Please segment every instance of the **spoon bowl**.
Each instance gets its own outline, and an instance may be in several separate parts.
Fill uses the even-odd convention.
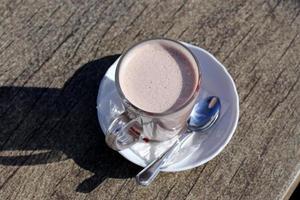
[[[197,103],[194,107],[187,122],[187,129],[190,131],[200,131],[202,132],[206,130],[212,126],[215,122],[218,119],[221,108],[221,104],[219,98],[214,96],[210,96],[204,100]]]

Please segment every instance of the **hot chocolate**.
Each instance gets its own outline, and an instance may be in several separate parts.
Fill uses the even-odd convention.
[[[130,101],[131,104],[144,111],[154,113],[163,113],[170,110],[176,110],[186,103],[191,97],[195,91],[199,81],[198,66],[194,59],[188,50],[172,41],[156,39],[158,40],[150,40],[139,44],[133,47],[126,55],[123,59],[119,71],[118,77],[121,89],[126,99]]]

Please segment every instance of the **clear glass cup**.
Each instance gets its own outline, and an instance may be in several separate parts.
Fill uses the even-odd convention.
[[[171,109],[165,112],[159,113],[153,113],[142,110],[131,103],[124,94],[120,86],[119,77],[120,68],[125,67],[122,62],[124,57],[130,52],[134,51],[134,47],[149,40],[143,41],[133,46],[122,55],[117,65],[115,76],[115,82],[118,93],[120,96],[125,109],[126,110],[114,119],[109,126],[106,136],[106,143],[113,149],[119,151],[129,147],[139,140],[144,140],[145,142],[152,141],[164,141],[172,138],[176,136],[186,129],[186,121],[192,110],[200,91],[201,74],[199,68],[199,64],[196,58],[190,50],[182,44],[180,42],[168,39],[158,38],[160,39],[149,39],[152,40],[161,40],[169,42],[181,49],[188,58],[196,65],[195,70],[197,80],[195,89],[188,99],[176,109]]]

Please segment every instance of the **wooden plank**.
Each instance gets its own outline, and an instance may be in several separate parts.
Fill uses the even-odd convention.
[[[80,2],[76,1],[6,1],[2,0],[0,9],[0,80],[0,199],[255,199],[284,199],[291,193],[295,180],[299,180],[300,152],[300,61],[300,9],[298,1],[269,1],[257,0],[251,1],[233,0],[221,2],[217,0],[191,1],[125,1],[117,0]],[[232,140],[222,153],[210,162],[198,168],[178,173],[163,173],[147,188],[136,185],[133,177],[141,169],[126,160],[106,146],[96,118],[95,102],[99,81],[107,69],[118,57],[121,52],[138,40],[160,36],[168,37],[198,45],[210,51],[226,66],[236,82],[240,96],[240,104],[241,114],[238,128]]]

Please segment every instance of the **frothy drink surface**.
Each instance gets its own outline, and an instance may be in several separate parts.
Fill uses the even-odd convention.
[[[175,110],[187,102],[193,94],[196,89],[198,82],[198,72],[197,65],[192,56],[185,48],[175,42],[163,40],[151,40],[139,44],[129,51],[123,59],[119,72],[119,81],[121,89],[126,98],[135,106],[145,111],[155,113],[161,113],[173,109]]]

